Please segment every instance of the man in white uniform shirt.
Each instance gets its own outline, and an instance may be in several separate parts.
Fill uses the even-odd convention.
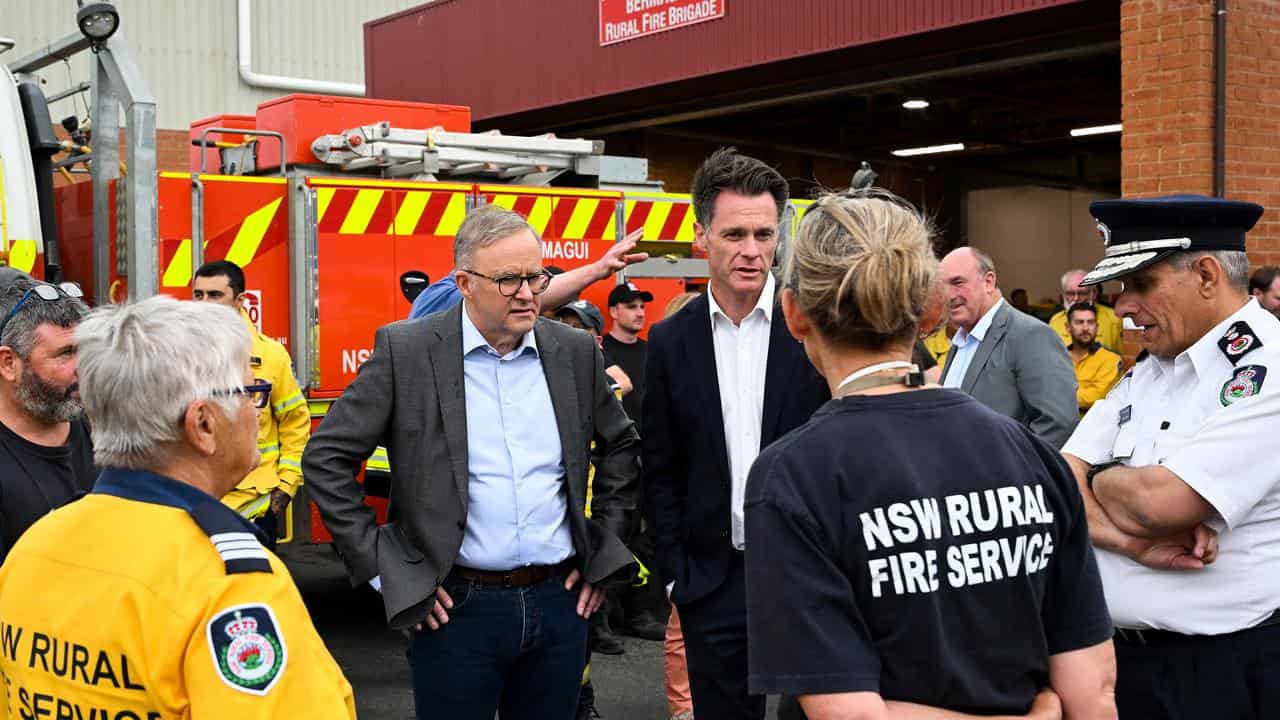
[[[1080,485],[1116,634],[1118,665],[1117,703],[1121,718],[1280,718],[1280,513],[1280,471],[1271,442],[1280,426],[1280,379],[1267,377],[1280,371],[1280,324],[1249,296],[1245,235],[1264,211],[1259,205],[1197,196],[1176,196],[1152,199],[1099,201],[1090,206],[1107,246],[1104,258],[1081,284],[1123,280],[1115,311],[1141,327],[1145,355],[1105,398],[1094,405],[1063,449]]]
[[[651,330],[646,365],[646,393],[643,401],[642,470],[646,515],[654,534],[656,564],[679,615],[684,634],[694,715],[701,718],[754,720],[765,716],[765,698],[748,694],[743,509],[747,472],[761,449],[807,420],[830,393],[786,328],[775,305],[775,280],[771,272],[779,242],[779,223],[789,195],[783,176],[760,161],[723,148],[706,160],[693,179],[696,243],[708,253],[709,291]]]

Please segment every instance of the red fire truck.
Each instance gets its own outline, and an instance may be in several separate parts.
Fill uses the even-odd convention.
[[[191,123],[190,172],[155,172],[154,106],[123,45],[105,40],[94,53],[94,125],[88,146],[76,140],[84,128],[67,128],[74,140],[54,139],[43,95],[35,84],[16,79],[77,49],[75,35],[38,54],[11,64],[0,79],[0,119],[34,139],[26,157],[0,145],[0,197],[22,198],[41,208],[41,227],[26,232],[36,237],[13,238],[0,208],[4,260],[33,274],[77,281],[96,302],[121,302],[159,292],[189,299],[192,270],[207,260],[226,258],[246,269],[249,315],[264,333],[288,347],[299,382],[309,400],[314,422],[319,422],[370,353],[375,328],[409,314],[401,280],[439,279],[451,270],[453,236],[468,212],[484,204],[497,204],[523,214],[545,240],[544,261],[568,270],[599,259],[612,244],[638,228],[652,257],[617,279],[636,279],[655,296],[655,309],[706,276],[706,263],[692,252],[694,214],[688,195],[663,193],[661,184],[649,181],[644,159],[604,155],[601,141],[472,133],[468,107],[313,95],[291,95],[260,104],[254,115],[221,115]],[[316,543],[330,539],[305,493],[305,484],[290,519],[287,539]],[[370,504],[385,512],[386,479],[370,471],[366,483]],[[51,173],[85,172],[86,165],[93,180],[52,187]],[[601,282],[582,293],[602,309],[612,283]],[[784,237],[808,203],[797,202],[783,224]],[[119,146],[118,115],[125,109],[125,143]]]

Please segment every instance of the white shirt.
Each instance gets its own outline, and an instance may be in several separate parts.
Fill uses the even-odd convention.
[[[1004,302],[1000,297],[995,304],[984,314],[970,331],[966,332],[963,328],[957,329],[952,341],[953,353],[949,369],[942,383],[943,387],[950,388],[959,388],[962,383],[973,358],[991,325],[995,314]]]
[[[708,292],[717,378],[731,482],[731,537],[734,548],[744,549],[744,507],[745,486],[749,469],[760,451],[766,370],[773,307],[774,277],[768,272],[766,282],[755,306],[738,326],[721,310],[712,292]]]
[[[1271,443],[1280,431],[1280,322],[1252,300],[1171,361],[1150,357],[1137,364],[1104,399],[1093,406],[1062,450],[1095,465],[1118,459],[1130,466],[1163,465],[1201,495],[1217,512],[1206,523],[1220,532],[1218,560],[1198,572],[1152,570],[1118,554],[1098,549],[1096,554],[1109,608],[1116,626],[1141,629],[1154,628],[1189,634],[1221,634],[1252,627],[1280,608],[1280,466]],[[1247,331],[1235,337],[1237,353],[1228,358],[1226,337],[1239,321],[1247,324]]]

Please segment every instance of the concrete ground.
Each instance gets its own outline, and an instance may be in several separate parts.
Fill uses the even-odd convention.
[[[370,588],[351,589],[340,561],[327,545],[288,549],[281,552],[301,590],[317,628],[353,686],[359,715],[364,720],[405,720],[414,717],[404,638],[386,628],[379,598]],[[604,720],[664,720],[668,717],[663,689],[662,643],[624,637],[625,655],[595,657],[592,664],[598,708]]]

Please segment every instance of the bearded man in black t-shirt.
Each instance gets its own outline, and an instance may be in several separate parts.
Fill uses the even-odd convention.
[[[80,299],[80,290],[70,283],[55,287],[23,275],[13,279],[0,292],[0,492],[0,563],[20,536],[41,517],[91,489],[97,475],[89,432],[84,420],[77,387],[77,351],[73,333],[87,309]]]

